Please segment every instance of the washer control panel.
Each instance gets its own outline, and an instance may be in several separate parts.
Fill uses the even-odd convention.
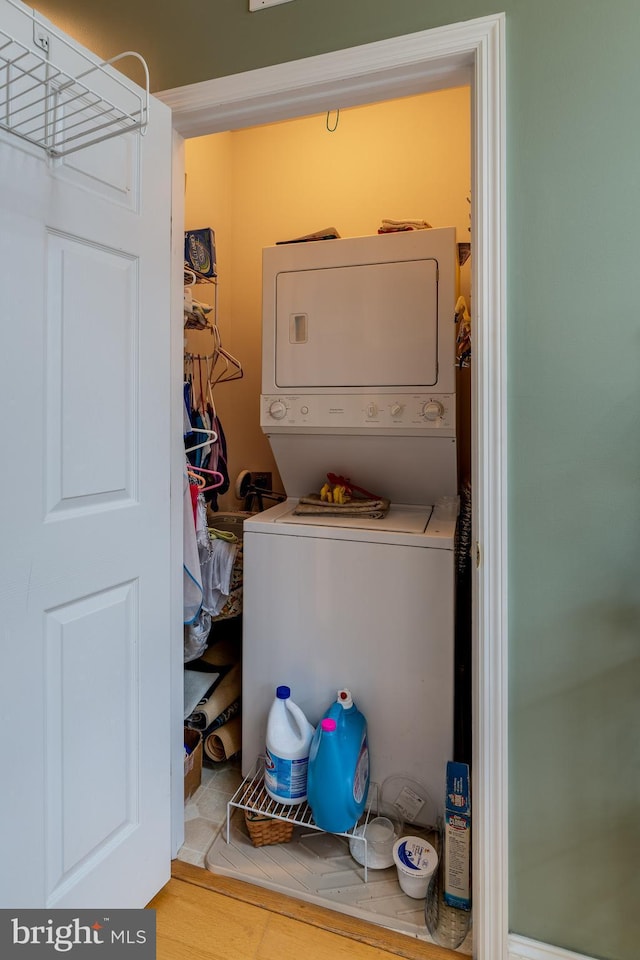
[[[302,427],[315,432],[348,431],[363,432],[381,430],[391,433],[405,429],[411,432],[430,433],[452,433],[455,429],[455,394],[416,393],[410,394],[310,395],[262,395],[260,425],[268,433],[276,429],[280,432],[290,429],[303,433]]]

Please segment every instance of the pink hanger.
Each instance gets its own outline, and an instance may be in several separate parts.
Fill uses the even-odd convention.
[[[203,492],[215,489],[221,486],[225,481],[225,476],[218,471],[209,470],[199,466],[194,466],[190,465],[189,470],[194,472],[206,474],[215,477],[217,482],[202,487],[200,492]]]

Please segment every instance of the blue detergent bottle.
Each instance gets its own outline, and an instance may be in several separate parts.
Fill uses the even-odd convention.
[[[316,825],[325,832],[344,833],[354,827],[365,808],[369,785],[369,756],[366,719],[354,704],[349,690],[340,690],[336,701],[329,707],[315,732],[310,748],[307,786],[308,802]]]

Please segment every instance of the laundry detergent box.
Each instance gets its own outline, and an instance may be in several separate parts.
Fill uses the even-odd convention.
[[[211,228],[185,231],[184,256],[185,263],[194,270],[206,277],[216,277],[215,231]]]
[[[445,805],[443,894],[444,900],[448,905],[466,910],[471,910],[471,808],[469,768],[467,764],[448,761],[446,775],[446,800]]]

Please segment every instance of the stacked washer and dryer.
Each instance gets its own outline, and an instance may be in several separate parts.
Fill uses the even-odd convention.
[[[452,758],[454,722],[454,517],[450,506],[458,491],[456,446],[455,369],[456,237],[453,227],[362,237],[276,245],[263,251],[263,347],[261,426],[268,437],[287,493],[286,501],[246,521],[244,531],[243,714],[243,774],[247,774],[264,751],[266,719],[276,686],[284,683],[314,725],[340,689],[347,686],[368,722],[372,780],[380,784],[389,776],[402,775],[425,784],[437,813],[443,812],[446,762]],[[329,472],[349,477],[353,483],[392,501],[383,519],[295,515],[298,498],[319,491]]]

